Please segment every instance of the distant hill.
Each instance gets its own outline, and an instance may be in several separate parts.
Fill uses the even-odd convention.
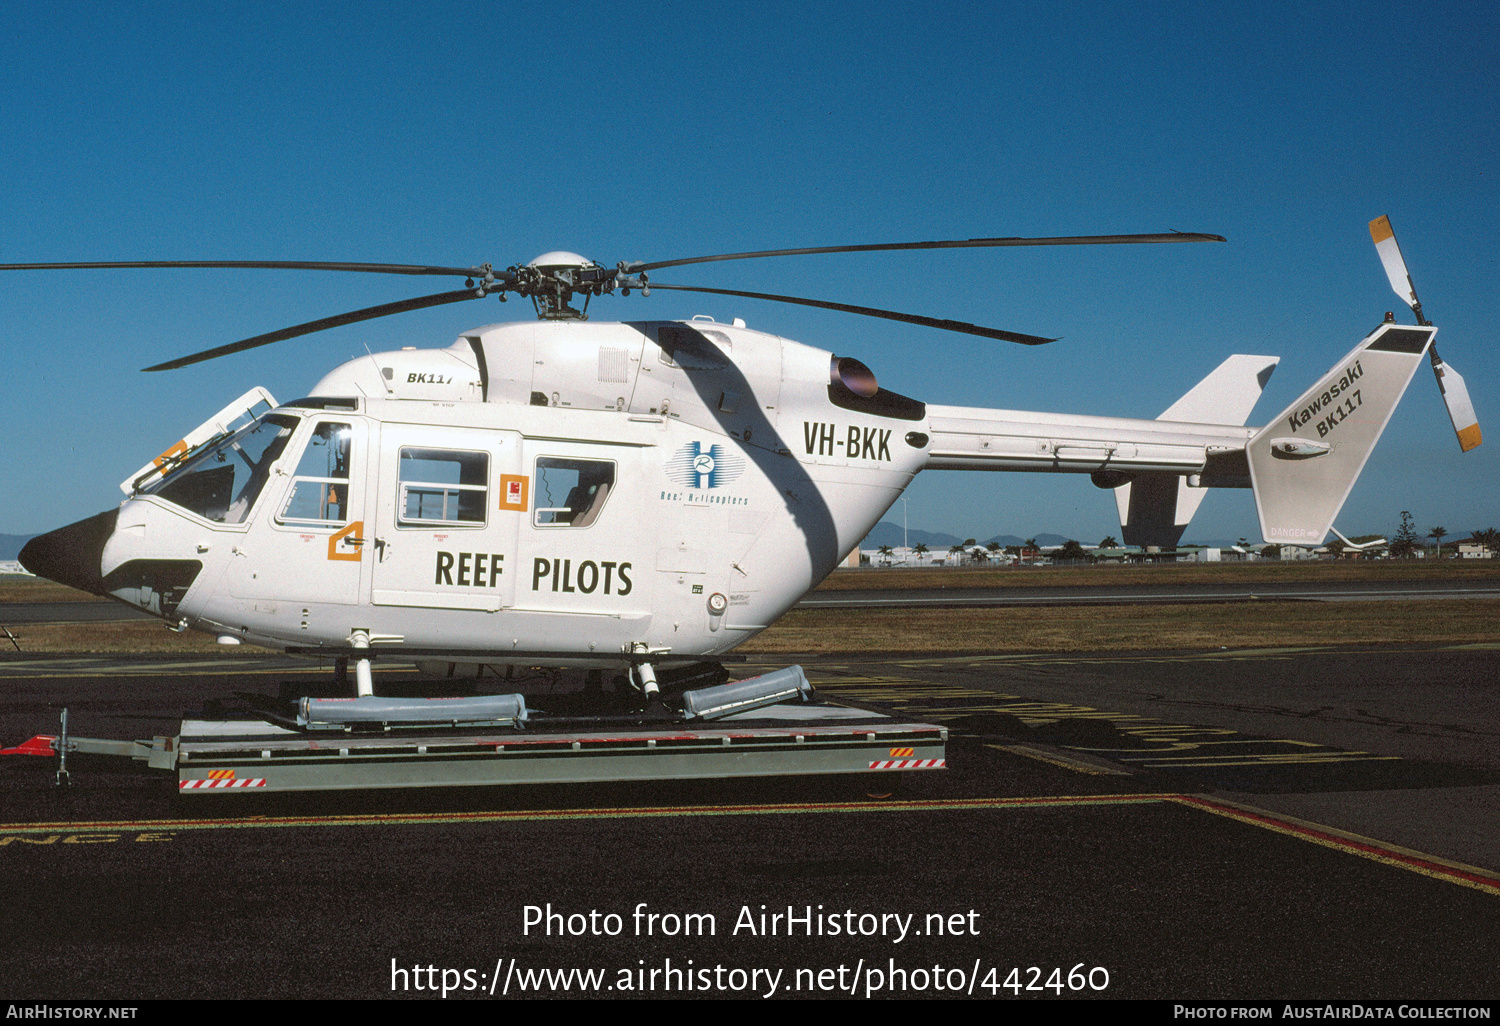
[[[21,549],[34,535],[22,535],[0,534],[0,560],[13,560],[17,558]]]
[[[875,549],[882,545],[897,547],[903,546],[903,529],[901,525],[883,521],[875,526],[860,545],[861,549]],[[910,545],[925,544],[930,549],[947,551],[951,545],[960,543],[965,539],[943,533],[923,531],[913,527],[904,534]]]

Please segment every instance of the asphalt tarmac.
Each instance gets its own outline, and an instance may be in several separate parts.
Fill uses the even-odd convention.
[[[1373,581],[1262,583],[1249,586],[1231,583],[1189,583],[1100,587],[1096,585],[1010,588],[846,589],[809,592],[796,607],[807,608],[1049,606],[1221,603],[1273,599],[1281,601],[1379,601],[1500,597],[1500,585],[1486,581]],[[115,601],[0,603],[0,627],[24,624],[110,622],[154,619],[148,614]]]
[[[336,795],[177,795],[171,775],[126,762],[72,757],[73,787],[54,788],[52,759],[0,758],[0,893],[7,895],[0,941],[0,992],[11,998],[429,997],[506,999],[523,996],[1115,998],[1495,999],[1500,916],[1500,655],[1496,648],[1352,647],[1116,655],[805,660],[810,678],[834,700],[949,725],[948,769],[910,774],[896,795],[873,799],[867,779],[377,792]],[[284,658],[34,657],[0,659],[0,744],[55,731],[56,706],[67,704],[74,735],[131,738],[174,732],[179,713],[211,697],[317,680],[326,672]],[[377,690],[407,672],[390,666],[377,673]]]

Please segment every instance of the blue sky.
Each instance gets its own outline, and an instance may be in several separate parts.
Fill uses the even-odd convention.
[[[1063,337],[1039,350],[828,312],[708,296],[606,297],[591,312],[607,320],[715,315],[863,359],[889,388],[933,402],[1153,418],[1232,351],[1284,357],[1252,421],[1265,423],[1396,305],[1365,229],[1371,217],[1390,214],[1445,357],[1465,375],[1491,441],[1460,455],[1429,372],[1422,369],[1336,524],[1347,534],[1394,530],[1401,509],[1455,534],[1500,523],[1500,361],[1495,360],[1500,282],[1500,18],[1491,5],[1332,5],[1104,4],[248,5],[59,3],[12,9],[0,48],[0,262],[153,259],[277,259],[507,265],[559,247],[613,263],[766,248],[977,236],[1202,231],[1228,236],[1226,245],[972,251],[791,258],[674,269],[663,281],[804,295]],[[0,533],[39,532],[115,505],[118,481],[253,383],[288,399],[364,348],[446,345],[465,327],[526,315],[516,304],[449,307],[348,327],[173,373],[140,375],[142,366],[278,327],[446,287],[442,279],[276,272],[8,272],[1,278]],[[1053,531],[1090,541],[1119,532],[1111,496],[1076,476],[928,473],[908,491],[912,525],[966,536]],[[1249,491],[1212,493],[1187,537],[1256,536]]]

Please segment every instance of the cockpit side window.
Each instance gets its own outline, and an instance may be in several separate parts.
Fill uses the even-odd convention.
[[[536,505],[533,523],[539,527],[588,527],[594,523],[605,505],[615,482],[615,463],[611,461],[538,457],[536,463]]]
[[[317,425],[297,465],[292,486],[280,520],[331,524],[344,523],[349,517],[349,480],[351,428],[349,424],[325,422]]]
[[[143,493],[154,495],[214,522],[234,524],[243,523],[269,478],[272,466],[281,455],[300,421],[297,417],[267,414],[221,441],[211,445],[157,482],[144,488]]]

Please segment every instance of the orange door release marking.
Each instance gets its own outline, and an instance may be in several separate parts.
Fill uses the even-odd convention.
[[[359,546],[363,543],[362,533],[363,521],[355,521],[331,536],[329,540],[328,551],[328,560],[360,561],[361,553]],[[338,551],[339,541],[346,539],[353,547],[352,551],[343,552]]]

